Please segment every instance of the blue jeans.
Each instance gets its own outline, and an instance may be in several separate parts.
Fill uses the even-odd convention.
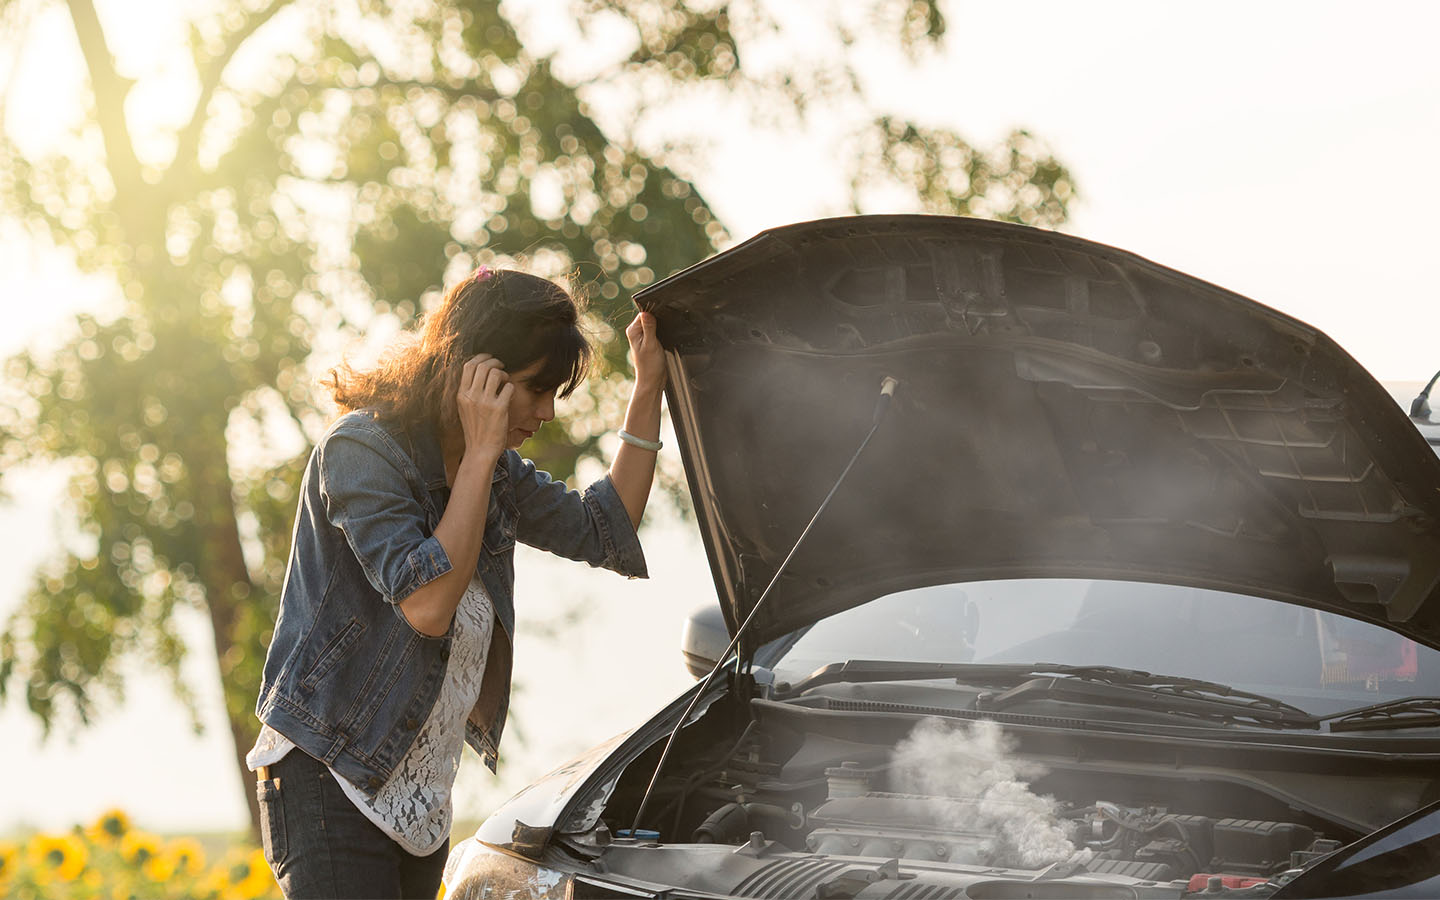
[[[269,769],[270,779],[257,782],[265,856],[286,898],[316,898],[322,900],[345,898],[420,898],[432,900],[438,893],[449,844],[422,858],[410,854],[371,821],[348,798],[325,765],[296,748]]]

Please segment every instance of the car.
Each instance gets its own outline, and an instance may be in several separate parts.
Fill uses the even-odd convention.
[[[1438,896],[1440,881],[1440,460],[1388,393],[1327,335],[1276,310],[1128,253],[1060,233],[959,217],[865,215],[776,227],[637,293],[636,303],[656,316],[669,367],[668,401],[718,599],[718,617],[692,619],[683,649],[698,683],[636,728],[580,756],[520,792],[453,849],[446,866],[447,897],[1063,898]]]

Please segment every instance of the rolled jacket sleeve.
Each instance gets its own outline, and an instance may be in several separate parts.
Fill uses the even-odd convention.
[[[382,429],[353,424],[328,434],[319,448],[321,491],[328,520],[343,533],[371,585],[388,603],[397,604],[419,588],[453,569],[445,550],[429,529],[425,512],[411,485],[419,480],[407,476],[407,468],[414,468],[399,446]]]
[[[507,451],[506,464],[514,490],[519,519],[516,537],[522,542],[592,566],[606,568],[629,577],[649,577],[638,535],[608,474],[585,489],[583,493],[571,490],[513,451]]]

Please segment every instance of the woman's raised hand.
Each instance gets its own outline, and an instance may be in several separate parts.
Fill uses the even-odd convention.
[[[514,388],[500,360],[489,354],[479,354],[465,362],[457,395],[457,401],[460,423],[465,442],[464,460],[475,454],[478,461],[486,465],[493,465],[505,448],[508,431],[508,407]]]
[[[666,380],[666,372],[663,349],[657,337],[655,316],[648,312],[639,312],[625,331],[631,350],[636,375],[636,389],[662,389]]]

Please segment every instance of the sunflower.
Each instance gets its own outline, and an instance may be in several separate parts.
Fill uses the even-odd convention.
[[[264,856],[263,851],[257,848],[246,853],[242,860],[234,864],[230,870],[230,878],[235,896],[248,900],[274,894],[277,886]]]
[[[55,835],[40,834],[34,837],[28,845],[27,855],[35,871],[36,880],[44,885],[54,880],[66,882],[72,881],[82,873],[88,860],[88,853],[85,843],[73,834]]]
[[[111,846],[118,842],[132,827],[128,816],[122,811],[118,809],[112,809],[105,812],[93,823],[85,829],[86,836],[95,844],[101,846]]]
[[[9,842],[0,842],[0,886],[6,884],[14,875],[19,866],[20,849],[16,844]]]
[[[120,839],[119,849],[122,857],[128,862],[138,867],[142,866],[149,860],[159,854],[159,843],[156,837],[148,833],[136,830],[127,830]]]
[[[141,867],[143,873],[151,882],[162,883],[168,882],[176,873],[174,863],[166,855],[155,855],[145,860]]]
[[[199,842],[193,838],[186,837],[173,840],[166,844],[161,854],[161,858],[165,859],[171,868],[172,872],[195,876],[200,875],[205,869],[205,856],[203,848]]]

